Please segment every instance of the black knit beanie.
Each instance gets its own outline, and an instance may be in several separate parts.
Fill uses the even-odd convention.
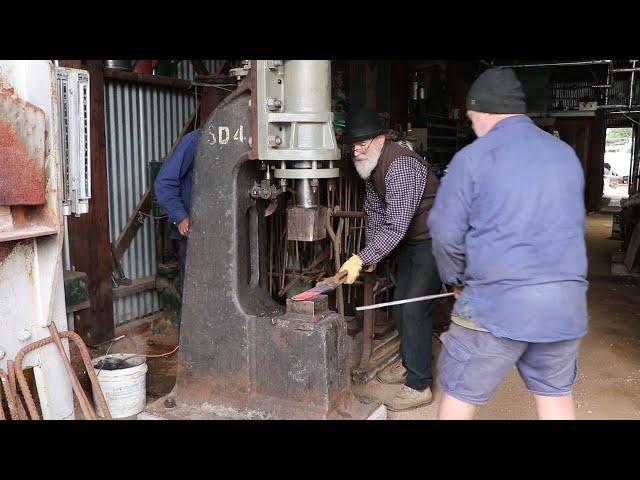
[[[525,96],[521,84],[512,68],[493,68],[483,72],[473,83],[470,88],[467,96],[466,105],[467,110],[490,113],[499,113],[522,114],[526,112]]]

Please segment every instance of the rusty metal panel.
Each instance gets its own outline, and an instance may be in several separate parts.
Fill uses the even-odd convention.
[[[30,103],[23,100],[14,95],[12,89],[0,90],[0,205],[41,205],[45,203],[45,115],[43,110]]]
[[[123,229],[134,208],[149,186],[148,162],[163,159],[195,107],[194,94],[173,89],[112,81],[107,81],[105,91],[105,111],[110,213],[110,235],[113,242]],[[156,273],[155,235],[152,220],[144,216],[143,224],[121,261],[126,277],[133,279],[142,278]],[[118,325],[133,319],[159,310],[160,305],[157,293],[152,290],[114,301],[114,322]]]

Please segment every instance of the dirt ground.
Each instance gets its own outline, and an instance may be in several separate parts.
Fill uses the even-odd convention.
[[[590,333],[582,340],[578,376],[574,391],[578,419],[640,419],[640,285],[627,284],[612,280],[609,274],[611,253],[617,251],[621,242],[611,239],[612,213],[600,213],[587,216],[587,241],[589,261],[589,295]],[[133,322],[118,329],[118,334],[127,333],[128,338],[112,344],[111,352],[129,352],[135,349],[138,353],[159,354],[171,351],[177,344],[179,332],[158,316],[152,321]],[[514,368],[488,405],[478,407],[476,419],[535,419],[534,403]],[[176,366],[175,355],[148,359],[147,388],[147,399],[149,403],[169,393],[175,382]],[[437,387],[437,370],[435,374],[434,402],[429,406],[404,412],[388,412],[388,419],[435,419],[441,392]],[[375,379],[362,386],[354,386],[354,393],[381,401],[392,397],[401,386],[381,384]],[[439,354],[440,344],[434,339],[434,357]],[[93,357],[99,352],[92,352]]]
[[[612,226],[612,213],[587,215],[587,240],[590,286],[588,296],[590,330],[581,345],[578,376],[574,389],[577,419],[640,419],[640,285],[625,284],[612,280],[609,274],[611,253],[618,250],[621,242],[610,239]],[[535,410],[533,398],[525,388],[515,368],[497,391],[489,404],[478,407],[476,419],[535,419]],[[436,385],[434,389],[434,402],[429,406],[405,412],[388,412],[388,419],[435,419],[441,393]],[[384,385],[374,380],[360,389],[360,393],[382,400],[392,397],[400,386]],[[433,353],[437,357],[440,346],[436,340]]]

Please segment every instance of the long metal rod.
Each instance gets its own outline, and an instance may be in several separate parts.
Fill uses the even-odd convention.
[[[80,408],[81,409],[85,419],[92,420],[96,420],[97,418],[96,414],[79,381],[68,358],[57,329],[54,322],[51,322],[49,326],[50,333],[61,357],[74,391],[77,397]]]
[[[17,379],[16,379],[14,362],[12,360],[8,360],[7,363],[8,374],[10,386],[10,390],[12,390],[14,397],[14,402],[16,406],[17,411],[17,415],[16,419],[19,420],[28,419],[27,411],[23,403],[18,394],[18,390]]]
[[[598,110],[605,110],[607,114],[608,113],[614,113],[622,111],[627,112],[631,109],[635,109],[640,108],[640,105],[636,104],[637,105],[630,105],[632,106],[624,105],[610,105],[608,106],[604,105],[600,105],[598,106]],[[612,110],[614,111],[609,111]]]
[[[15,393],[12,389],[8,374],[1,369],[0,370],[0,379],[5,393],[6,399],[9,409],[10,416],[12,420],[19,420],[20,418],[16,404],[15,399]],[[4,412],[0,404],[0,420],[5,420]]]
[[[598,109],[607,109],[624,108],[628,108],[628,106],[626,105],[620,104],[617,104],[613,105],[600,105],[599,104]]]
[[[634,89],[634,85],[636,66],[636,60],[633,60],[632,63],[633,70],[631,74],[630,85],[630,90],[629,105],[629,109],[631,109],[633,104]]]
[[[534,64],[508,65],[499,65],[495,68],[527,68],[532,67],[555,66],[570,66],[587,65],[606,64],[610,64],[613,60],[595,60],[591,61],[567,62],[552,63]],[[623,71],[629,71],[627,68]]]
[[[633,114],[640,113],[640,110],[630,110],[628,111],[618,111],[606,112],[609,114]]]
[[[400,300],[382,303],[365,306],[357,307],[354,309],[357,311],[361,311],[379,308],[383,307],[415,302],[435,299],[453,296],[455,294],[452,292],[449,293],[432,295]]]
[[[615,80],[614,81],[614,76],[612,72],[612,64],[609,64],[607,68],[607,78],[606,83],[609,85],[613,85]],[[606,89],[605,100],[605,105],[609,105],[609,88]]]
[[[19,350],[15,357],[15,367],[11,363],[8,368],[13,371],[26,403],[28,412],[32,420],[39,420],[40,417],[23,371],[22,363],[25,356],[29,353],[37,349],[54,342],[54,338],[51,336],[45,338],[31,343]],[[57,332],[61,338],[66,338],[73,341],[78,349],[82,358],[85,368],[95,392],[95,398],[103,411],[104,418],[108,419],[112,418],[105,398],[93,367],[90,355],[83,341],[79,335],[74,332],[69,331]],[[17,394],[17,386],[13,389]]]

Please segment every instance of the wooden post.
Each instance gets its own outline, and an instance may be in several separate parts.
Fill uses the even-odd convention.
[[[391,64],[390,87],[390,120],[392,129],[397,124],[401,125],[404,130],[408,120],[408,92],[409,88],[408,79],[408,70],[406,61],[393,61]]]
[[[94,344],[113,338],[114,334],[111,253],[109,231],[109,208],[105,128],[103,62],[99,60],[71,60],[60,62],[61,66],[88,70],[90,76],[91,180],[92,191],[89,206],[89,212],[78,217],[68,216],[69,239],[71,263],[77,271],[85,272],[88,278],[91,308],[77,313],[74,329],[86,343]]]
[[[378,65],[378,61],[370,61],[365,63],[365,104],[370,107],[377,111],[377,85]]]
[[[204,87],[200,100],[199,127],[203,127],[206,123],[210,115],[217,106],[223,99],[224,97],[223,91],[213,86],[209,87]],[[231,63],[228,59],[220,67],[214,74],[220,76],[228,73]]]
[[[591,144],[589,149],[590,151],[588,167],[589,171],[587,177],[586,189],[587,193],[587,208],[590,212],[599,210],[603,192],[604,182],[603,174],[604,168],[605,139],[606,135],[606,122],[603,110],[596,111],[596,116],[593,120],[590,137]]]
[[[191,60],[191,62],[196,72],[201,75],[208,75],[209,73],[207,68],[202,60]]]

